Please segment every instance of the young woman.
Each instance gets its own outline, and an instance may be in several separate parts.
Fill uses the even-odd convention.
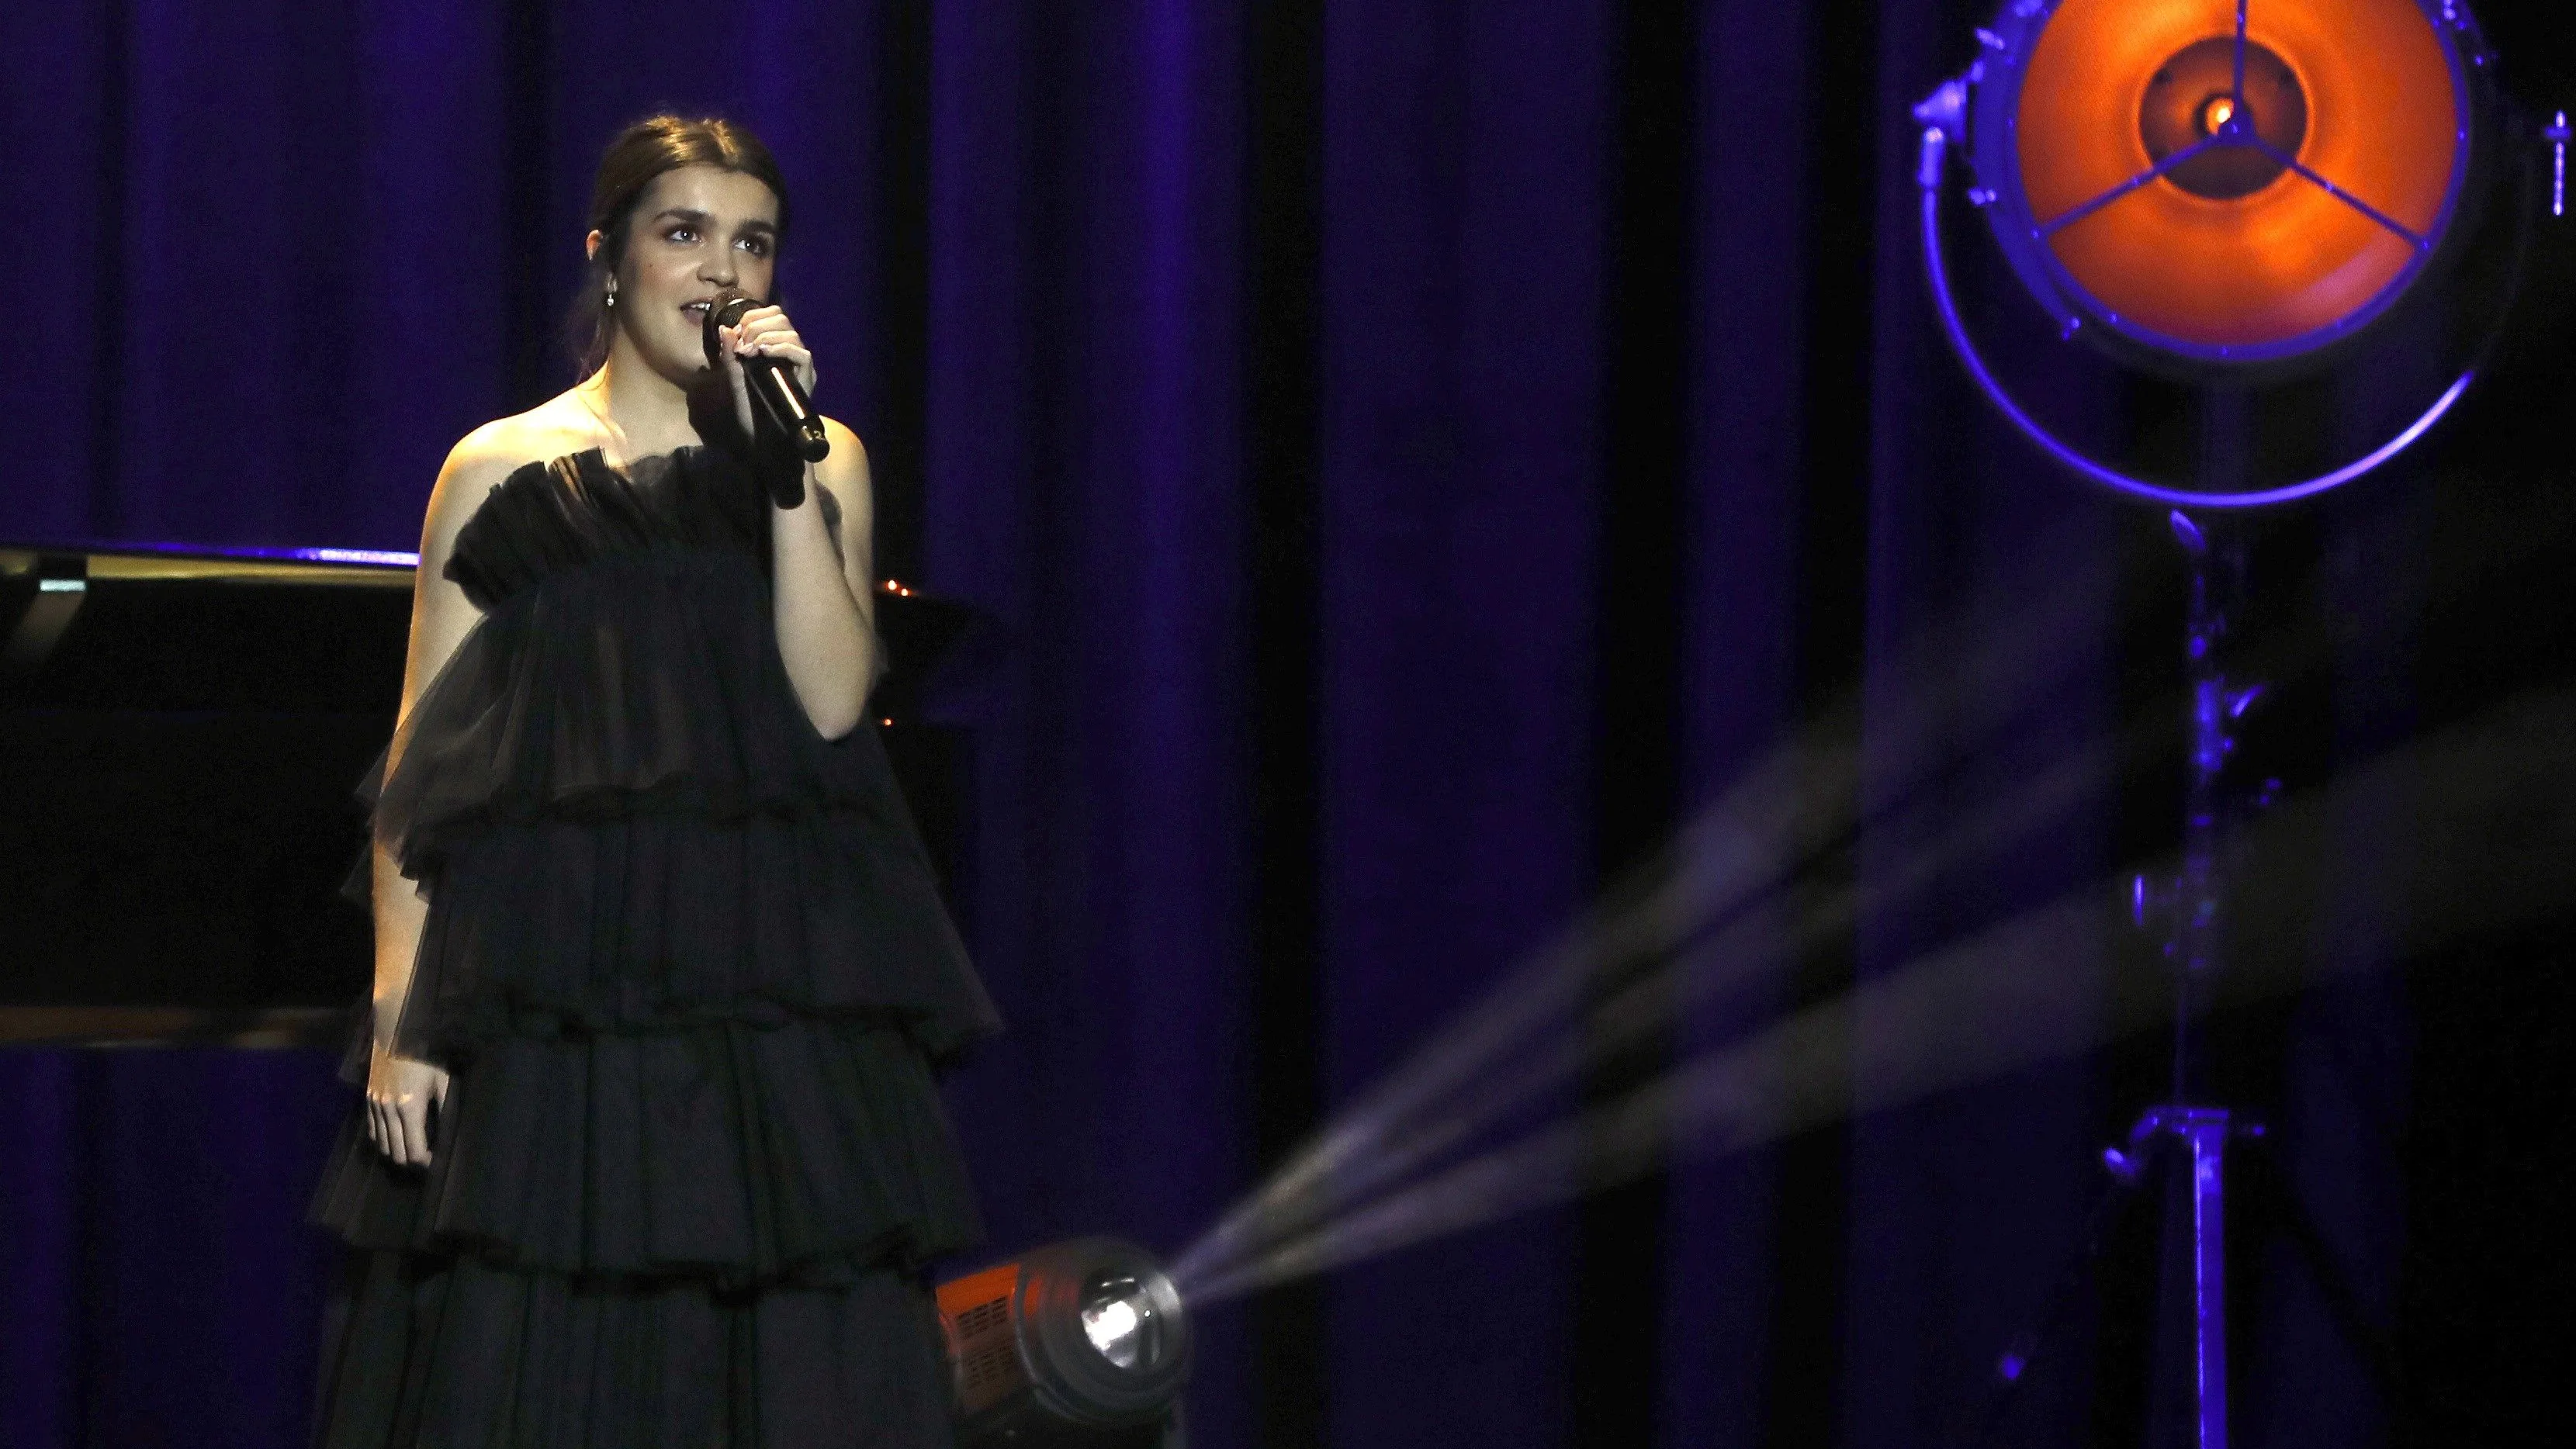
[[[705,309],[725,289],[771,298],[787,193],[768,151],[741,126],[662,116],[623,132],[601,162],[576,327],[587,347],[585,379],[535,410],[478,427],[448,457],[426,512],[400,725],[371,782],[376,965],[364,1097],[323,1180],[315,1212],[355,1250],[324,1360],[319,1439],[329,1446],[912,1446],[947,1442],[948,1382],[918,1263],[975,1235],[971,1198],[931,1082],[930,1064],[996,1024],[951,926],[863,706],[881,663],[871,617],[869,477],[860,441],[835,421],[827,458],[810,466],[756,440],[741,358],[779,358],[814,386],[814,357],[782,309],[760,305],[722,333],[721,368],[706,364]]]

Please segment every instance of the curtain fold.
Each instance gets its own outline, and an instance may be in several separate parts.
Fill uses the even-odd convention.
[[[1476,997],[1511,961],[1565,922],[1581,902],[1587,865],[1589,643],[1598,429],[1608,14],[1598,3],[1496,8],[1454,0],[1371,1],[1325,8],[1322,529],[1323,996],[1328,1090],[1345,1101]],[[1433,1244],[1346,1274],[1331,1287],[1331,1390],[1337,1442],[1550,1442],[1566,1411],[1569,1220],[1550,1212]]]

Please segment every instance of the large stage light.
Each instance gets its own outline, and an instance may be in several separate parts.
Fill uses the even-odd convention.
[[[2013,3],[1996,22],[1971,124],[1973,164],[1993,200],[1986,213],[2000,243],[2034,293],[2055,302],[2061,321],[2096,325],[2143,347],[2200,362],[2261,361],[2314,352],[2366,324],[2405,291],[2443,241],[2468,178],[2474,118],[2468,73],[2477,63],[2463,8],[2391,0],[2210,0],[2065,0],[2054,7]]]
[[[938,1286],[936,1300],[954,1377],[962,1445],[1177,1445],[1176,1401],[1188,1374],[1192,1339],[1187,1312],[1167,1273],[1143,1250],[1109,1238],[1087,1238],[1056,1244]]]
[[[2240,509],[2305,497],[2371,472],[2413,444],[2456,404],[2475,376],[2468,366],[2409,425],[2358,459],[2309,479],[2241,492],[2170,486],[2131,476],[2066,444],[2014,400],[1978,350],[1952,293],[1940,224],[1943,173],[1950,150],[1963,150],[1976,178],[1970,193],[2016,277],[2067,338],[2090,342],[2119,362],[2214,385],[2246,387],[2331,358],[2437,270],[2474,209],[2500,136],[2485,44],[2464,0],[2008,0],[1979,36],[1980,60],[1915,111],[1924,128],[1919,177],[1924,245],[1936,302],[1953,348],[2012,423],[2066,465],[2094,481],[2138,497],[2181,506]]]

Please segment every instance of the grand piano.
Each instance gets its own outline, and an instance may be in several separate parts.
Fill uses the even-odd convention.
[[[352,787],[390,734],[399,695],[413,570],[409,556],[341,550],[209,551],[0,546],[0,1044],[336,1045],[370,972],[370,922],[337,892],[364,838]],[[879,586],[878,613],[892,668],[871,709],[955,907],[969,757],[962,733],[919,721],[919,694],[935,663],[970,620],[970,612],[891,582]]]

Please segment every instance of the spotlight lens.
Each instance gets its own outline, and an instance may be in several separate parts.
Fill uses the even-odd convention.
[[[2274,52],[2255,42],[2246,47],[2241,91],[2236,76],[2237,60],[2233,38],[2219,35],[2197,42],[2170,56],[2153,75],[2139,104],[2137,136],[2151,160],[2161,164],[2185,147],[2223,137],[2230,141],[2174,166],[2167,176],[2174,187],[2206,200],[2230,201],[2252,196],[2283,175],[2286,168],[2258,145],[2242,144],[2257,140],[2282,155],[2297,156],[2308,141],[2309,104],[2297,75]]]
[[[1094,1349],[1115,1367],[1130,1370],[1140,1367],[1150,1355],[1154,1311],[1142,1288],[1133,1279],[1120,1279],[1095,1286],[1079,1313],[1084,1332]]]

